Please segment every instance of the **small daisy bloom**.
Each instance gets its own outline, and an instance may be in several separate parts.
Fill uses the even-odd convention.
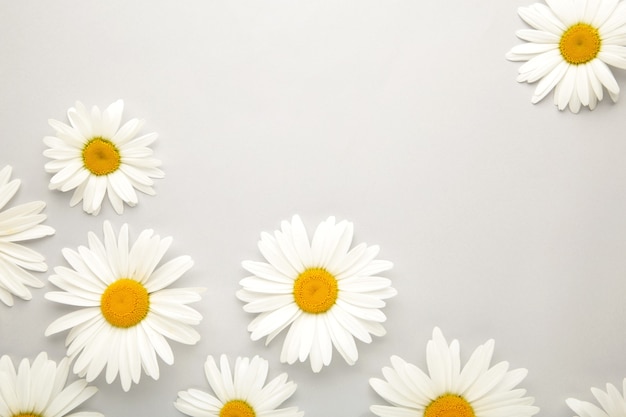
[[[386,305],[383,300],[397,295],[389,279],[377,276],[381,272],[392,269],[392,262],[374,259],[380,248],[362,243],[350,250],[353,234],[353,224],[346,221],[336,223],[334,216],[320,223],[310,243],[303,223],[298,216],[294,216],[291,222],[283,221],[280,230],[273,235],[262,233],[258,246],[268,263],[262,262],[244,261],[241,266],[254,275],[239,281],[243,288],[237,292],[237,297],[248,304],[243,307],[246,312],[258,314],[248,326],[253,341],[267,336],[266,345],[284,329],[289,328],[282,347],[281,362],[292,364],[297,360],[304,362],[309,356],[313,372],[318,372],[331,362],[333,345],[350,366],[358,360],[358,354],[354,337],[366,343],[371,343],[371,335],[382,336],[386,333],[382,323],[387,319],[380,309]]]
[[[624,393],[620,393],[614,385],[610,384],[606,385],[606,392],[596,388],[591,388],[592,393],[600,404],[601,408],[589,402],[571,398],[566,399],[566,404],[580,417],[622,417],[626,416],[626,379],[624,379],[622,389]]]
[[[134,138],[145,122],[137,119],[131,119],[120,127],[124,103],[119,99],[102,112],[95,105],[89,112],[82,103],[78,102],[66,112],[71,125],[52,119],[48,122],[56,132],[56,136],[46,136],[43,141],[49,148],[44,151],[44,155],[53,160],[45,164],[45,171],[53,174],[49,184],[50,189],[64,192],[74,190],[69,206],[73,206],[83,200],[83,211],[95,215],[99,212],[106,193],[115,211],[119,214],[123,213],[125,203],[132,207],[138,203],[137,190],[149,195],[154,195],[153,178],[163,178],[164,174],[159,168],[160,161],[151,157],[153,152],[148,146],[156,140],[157,134],[151,133]]]
[[[235,362],[234,371],[231,370],[227,356],[221,355],[219,369],[213,357],[209,355],[205,363],[204,368],[207,380],[215,396],[200,390],[194,389],[179,392],[178,397],[174,405],[180,412],[193,417],[302,417],[304,413],[296,407],[278,409],[276,408],[292,395],[296,389],[296,384],[292,382],[287,382],[287,374],[283,373],[265,384],[268,373],[268,362],[256,356],[251,359],[238,357]]]
[[[66,339],[67,355],[75,361],[73,371],[90,382],[98,376],[106,364],[106,381],[111,384],[119,372],[122,387],[126,392],[130,389],[131,381],[138,384],[142,369],[155,380],[159,378],[159,370],[156,355],[169,365],[173,364],[174,358],[166,337],[181,343],[193,345],[200,339],[200,334],[190,326],[199,324],[202,315],[185,304],[200,301],[201,288],[167,288],[192,267],[193,263],[189,256],[180,256],[157,267],[172,242],[170,237],[162,239],[151,230],[144,230],[134,244],[130,245],[127,224],[122,227],[117,238],[109,222],[104,222],[104,244],[91,231],[88,236],[89,247],[80,246],[77,251],[65,248],[62,253],[72,268],[60,266],[54,269],[55,274],[49,278],[50,282],[64,291],[49,291],[45,296],[48,300],[81,308],[59,318],[50,324],[45,332],[46,336],[71,329]]]
[[[69,413],[91,397],[97,392],[97,388],[89,385],[84,379],[78,380],[66,386],[70,366],[68,358],[64,358],[57,366],[55,361],[49,360],[46,353],[42,352],[35,359],[31,365],[28,359],[23,359],[16,370],[13,363],[7,355],[0,357],[0,417],[102,417],[102,413],[83,411]]]
[[[519,16],[533,29],[525,29],[517,31],[516,36],[528,42],[514,47],[506,54],[507,59],[514,61],[528,61],[519,68],[518,82],[538,83],[531,101],[535,104],[541,100],[554,88],[554,101],[560,111],[568,106],[572,112],[577,113],[581,106],[588,106],[592,111],[603,97],[603,86],[607,90],[614,103],[618,98],[620,89],[608,65],[626,70],[626,2],[615,0],[546,0],[547,5],[538,3],[518,9]]]
[[[537,413],[540,409],[532,405],[535,400],[531,397],[525,397],[525,389],[513,389],[528,375],[525,369],[508,370],[509,366],[508,362],[500,362],[490,368],[494,345],[493,339],[476,348],[465,366],[461,370],[459,342],[454,339],[449,346],[439,328],[434,328],[432,339],[427,344],[427,359],[428,375],[419,368],[394,355],[391,359],[392,368],[386,367],[382,370],[385,380],[374,378],[370,379],[370,386],[392,406],[374,405],[369,408],[375,414],[382,417],[440,417],[444,416],[467,417],[528,417]]]
[[[45,206],[43,201],[35,201],[29,203],[18,205],[0,212],[0,301],[9,306],[13,305],[13,295],[25,300],[30,300],[32,296],[27,286],[38,288],[42,288],[44,283],[27,271],[44,272],[47,268],[44,257],[39,253],[16,242],[36,239],[51,235],[55,232],[52,227],[40,224],[46,219],[46,215],[41,213]],[[0,172],[0,211],[11,200],[18,190],[20,185],[20,180],[16,179],[9,182],[12,170],[11,166],[5,166]]]

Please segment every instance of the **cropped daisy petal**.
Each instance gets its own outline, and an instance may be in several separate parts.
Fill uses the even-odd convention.
[[[49,148],[44,151],[44,156],[53,159],[44,166],[47,172],[53,174],[49,187],[64,192],[74,190],[69,206],[74,206],[83,200],[83,211],[96,216],[100,211],[103,199],[106,195],[117,213],[122,215],[125,204],[132,207],[138,203],[137,190],[150,195],[154,194],[152,178],[163,178],[163,173],[158,168],[160,161],[151,157],[152,151],[148,146],[157,138],[156,132],[135,138],[144,122],[134,118],[120,126],[124,104],[121,99],[108,106],[102,114],[95,105],[89,113],[79,101],[67,113],[70,125],[54,120],[48,121],[58,136],[44,138],[44,142]]]
[[[572,398],[567,398],[566,403],[575,413],[577,417],[623,417],[626,413],[626,378],[622,382],[623,390],[621,393],[613,384],[606,384],[606,391],[596,388],[591,388],[592,393],[601,406],[599,407],[592,403]]]
[[[42,351],[32,363],[26,358],[21,360],[16,371],[12,361],[6,354],[0,360],[0,414],[11,416],[29,416],[58,417],[84,415],[94,417],[104,417],[101,413],[84,411],[68,414],[91,397],[97,392],[97,388],[88,385],[84,379],[77,380],[66,386],[69,363],[67,358],[63,359],[58,365],[55,361],[49,360],[47,354]]]
[[[28,271],[39,272],[47,271],[47,267],[44,257],[37,252],[17,242],[37,239],[54,234],[55,230],[52,227],[40,224],[46,220],[46,215],[41,213],[45,207],[45,203],[41,201],[33,201],[33,202],[17,205],[0,212],[0,301],[9,306],[14,304],[13,295],[25,300],[30,300],[32,296],[28,287],[42,288],[43,283]],[[5,166],[0,171],[0,209],[4,208],[13,197],[19,188],[20,180],[11,180],[12,166]]]
[[[312,370],[317,373],[331,362],[333,346],[348,364],[353,364],[359,359],[355,338],[365,343],[371,343],[371,335],[380,336],[384,334],[384,328],[380,325],[386,318],[380,309],[385,306],[384,300],[397,294],[389,279],[374,275],[392,268],[392,262],[374,259],[379,251],[378,246],[358,245],[351,249],[353,234],[353,224],[346,221],[337,222],[333,216],[318,225],[310,241],[303,223],[299,216],[294,216],[290,222],[282,221],[281,229],[272,234],[262,232],[259,247],[267,262],[243,261],[242,267],[254,275],[241,280],[242,289],[237,292],[237,297],[245,303],[244,311],[258,314],[248,327],[253,341],[266,336],[266,344],[284,330],[288,329],[283,345],[280,360],[284,363],[305,362],[309,357]]]
[[[547,5],[539,3],[517,9],[520,17],[534,29],[517,30],[516,35],[527,43],[515,46],[506,54],[506,58],[512,61],[528,61],[529,65],[521,65],[517,82],[539,83],[531,99],[531,103],[539,103],[549,92],[554,90],[555,104],[560,111],[568,107],[572,113],[577,113],[583,106],[593,110],[603,97],[602,86],[608,90],[613,101],[618,100],[619,88],[609,66],[626,70],[626,35],[626,2],[615,0],[590,0],[578,1],[546,0]]]
[[[104,222],[104,243],[93,232],[88,235],[88,247],[79,247],[78,252],[65,248],[62,253],[72,268],[62,267],[55,268],[55,275],[50,277],[50,282],[62,290],[48,292],[45,297],[50,301],[84,308],[79,309],[62,316],[51,323],[45,331],[47,336],[70,329],[66,339],[68,356],[76,357],[73,368],[74,372],[92,381],[106,368],[106,381],[111,384],[119,374],[122,388],[126,391],[140,380],[141,370],[154,379],[159,379],[157,356],[169,365],[175,360],[167,339],[190,345],[196,344],[201,336],[190,326],[199,324],[202,317],[197,311],[186,305],[200,300],[203,288],[168,288],[168,285],[180,278],[189,268],[193,262],[187,257],[180,257],[165,264],[154,271],[170,244],[171,238],[162,239],[150,230],[142,232],[134,244],[128,244],[128,225],[123,225],[117,237],[110,223]],[[185,260],[183,267],[176,259]],[[164,273],[172,273],[170,277],[164,277]]]
[[[490,417],[505,416],[528,417],[538,414],[539,408],[532,405],[535,400],[531,397],[524,397],[525,389],[512,389],[519,384],[526,375],[526,369],[508,370],[508,363],[502,362],[490,367],[491,356],[493,351],[493,341],[489,341],[475,350],[467,364],[461,368],[459,343],[455,340],[448,344],[439,328],[434,328],[432,338],[427,345],[426,354],[428,373],[396,356],[391,357],[392,368],[386,367],[382,370],[384,379],[370,378],[370,385],[376,393],[392,405],[372,405],[369,410],[381,417],[415,416],[430,417],[450,416],[461,417]]]
[[[288,382],[286,373],[279,375],[266,384],[268,361],[256,356],[251,359],[243,357],[236,358],[234,368],[232,372],[227,355],[221,355],[219,362],[219,368],[214,357],[209,355],[205,363],[206,376],[214,395],[195,389],[180,391],[174,404],[175,408],[184,414],[194,417],[300,417],[304,416],[304,411],[299,411],[297,407],[277,408],[296,391],[296,383]]]

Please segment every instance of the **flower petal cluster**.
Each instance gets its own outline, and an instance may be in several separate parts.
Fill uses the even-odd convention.
[[[149,195],[154,195],[153,178],[163,178],[164,174],[158,167],[162,162],[152,157],[153,150],[148,147],[158,138],[155,132],[136,137],[144,123],[142,120],[132,119],[121,125],[121,121],[124,104],[121,99],[109,105],[102,113],[95,105],[89,112],[82,103],[78,102],[66,112],[71,125],[52,119],[48,122],[56,132],[56,136],[45,136],[44,143],[49,147],[43,154],[53,160],[45,164],[45,171],[53,174],[49,184],[50,189],[64,192],[74,190],[70,205],[74,206],[81,201],[84,212],[97,215],[100,211],[103,200],[106,194],[115,211],[119,214],[123,213],[125,203],[132,207],[138,203],[137,190]]]
[[[81,417],[102,417],[102,413],[83,411],[70,413],[97,392],[97,388],[89,385],[83,378],[66,386],[70,366],[68,358],[64,358],[58,365],[55,361],[49,360],[46,352],[41,352],[31,364],[28,359],[21,359],[17,371],[9,356],[5,355],[0,358],[0,416]]]
[[[280,361],[291,364],[298,360],[302,362],[309,358],[313,371],[318,372],[331,362],[333,346],[351,366],[358,360],[358,353],[354,338],[369,344],[372,340],[371,335],[382,336],[386,333],[382,324],[387,318],[380,309],[386,305],[384,300],[396,295],[396,290],[391,287],[391,280],[377,275],[392,268],[392,262],[375,259],[379,252],[379,247],[360,244],[350,249],[353,237],[353,224],[346,221],[336,222],[334,217],[329,218],[318,226],[311,241],[299,216],[294,216],[291,222],[283,221],[280,230],[273,235],[262,233],[258,246],[267,262],[244,261],[241,266],[254,275],[239,281],[243,288],[237,292],[237,297],[246,303],[244,311],[257,314],[248,327],[253,341],[267,336],[266,344],[285,329],[289,328],[283,344]]]
[[[180,391],[174,405],[178,410],[187,415],[195,417],[301,417],[305,414],[296,407],[277,408],[295,392],[297,385],[291,381],[287,382],[288,375],[284,373],[274,378],[266,384],[268,373],[268,361],[256,356],[251,359],[244,357],[236,357],[234,369],[231,370],[227,355],[221,355],[219,368],[213,356],[209,355],[204,365],[205,374],[214,395],[195,389]]]
[[[43,201],[34,201],[9,208],[0,212],[0,301],[9,306],[13,305],[13,295],[25,300],[29,300],[33,297],[27,287],[41,288],[44,283],[28,271],[42,272],[47,271],[45,259],[41,254],[18,243],[51,235],[56,232],[52,227],[40,224],[46,219],[46,215],[41,213],[45,206]],[[0,211],[13,198],[20,186],[20,179],[11,180],[12,166],[6,166],[0,170]]]
[[[605,88],[614,102],[618,99],[620,88],[609,67],[610,66],[626,70],[626,2],[617,0],[546,0],[547,4],[537,3],[518,9],[519,16],[533,28],[516,31],[516,35],[527,43],[515,46],[506,55],[507,59],[514,61],[528,61],[519,68],[518,82],[538,83],[532,98],[532,103],[538,103],[554,89],[554,102],[561,111],[568,106],[572,112],[577,113],[582,106],[588,106],[592,111],[603,98]]]
[[[526,397],[524,389],[515,388],[525,377],[528,372],[524,369],[509,370],[508,362],[500,362],[492,366],[490,364],[494,349],[494,341],[490,340],[476,349],[466,364],[461,368],[459,342],[455,340],[448,344],[439,328],[435,328],[426,349],[428,373],[396,356],[391,357],[392,367],[382,368],[384,379],[370,378],[370,385],[377,393],[392,405],[374,405],[369,409],[375,414],[382,417],[419,416],[430,417],[452,415],[459,417],[530,417],[539,411],[538,407],[532,405],[535,400],[531,397]]]
[[[143,230],[133,245],[129,240],[128,225],[123,225],[118,237],[109,222],[104,222],[104,243],[91,231],[88,236],[89,247],[80,246],[77,251],[65,248],[62,253],[72,268],[61,266],[54,268],[55,274],[49,278],[50,282],[62,290],[48,292],[45,296],[48,300],[80,308],[57,319],[49,325],[45,332],[47,336],[71,329],[66,337],[67,355],[76,359],[72,370],[89,381],[93,380],[106,368],[106,381],[111,384],[119,372],[122,388],[129,391],[132,382],[139,383],[142,370],[154,379],[160,378],[157,355],[170,366],[175,360],[166,338],[185,344],[194,345],[200,338],[200,334],[191,326],[199,324],[202,316],[186,304],[199,301],[202,288],[168,288],[193,266],[193,262],[189,256],[181,256],[159,265],[172,242],[171,237],[161,238],[151,230]]]
[[[573,398],[568,398],[566,401],[567,405],[576,413],[578,417],[622,417],[626,416],[626,377],[622,384],[622,394],[613,384],[607,383],[605,392],[597,388],[591,388],[592,393],[597,400],[601,407],[589,402],[580,400]]]

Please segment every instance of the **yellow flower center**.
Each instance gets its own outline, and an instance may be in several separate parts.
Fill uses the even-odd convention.
[[[255,417],[256,414],[253,408],[246,402],[242,400],[231,400],[226,403],[220,410],[219,417]]]
[[[88,170],[93,174],[99,176],[111,174],[117,170],[121,163],[121,158],[120,153],[116,145],[109,140],[99,137],[95,137],[88,142],[83,149],[82,154],[83,163],[86,169]]]
[[[40,414],[30,413],[17,413],[19,414],[14,414],[10,417],[41,417],[41,415]]]
[[[577,23],[568,28],[563,34],[559,43],[559,49],[562,56],[567,63],[575,65],[584,64],[596,58],[600,50],[601,44],[601,39],[598,30],[594,27],[585,23]]]
[[[140,283],[132,279],[122,278],[109,285],[101,296],[101,311],[105,319],[113,326],[122,328],[126,328],[134,326],[141,322],[148,315],[149,305],[149,295],[145,287]]]
[[[338,286],[336,278],[323,268],[308,268],[298,276],[294,284],[294,289],[293,293],[296,304],[305,312],[314,314],[323,313],[329,310],[335,304],[338,294]]]
[[[424,412],[424,417],[475,417],[474,411],[472,407],[465,399],[458,395],[452,394],[446,394],[439,397],[430,403],[426,408]]]

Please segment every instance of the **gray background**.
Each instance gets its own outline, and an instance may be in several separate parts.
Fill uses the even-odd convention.
[[[515,11],[532,0],[371,1],[303,0],[265,1],[64,1],[2,0],[0,7],[0,164],[11,164],[23,185],[11,204],[45,199],[49,224],[57,229],[56,235],[29,245],[45,254],[50,267],[65,264],[60,249],[85,244],[88,230],[100,234],[103,220],[110,219],[117,230],[126,221],[134,238],[146,227],[175,239],[167,257],[189,254],[196,264],[177,285],[208,287],[201,303],[193,305],[203,314],[201,342],[193,347],[172,343],[176,360],[174,366],[161,365],[161,380],[145,378],[128,393],[100,377],[93,383],[101,389],[83,408],[121,417],[142,415],[183,416],[172,407],[177,391],[193,387],[208,390],[201,367],[207,354],[261,355],[270,361],[272,375],[286,371],[299,389],[284,405],[298,405],[309,416],[371,416],[368,406],[386,403],[369,388],[368,378],[379,375],[393,353],[419,366],[425,365],[425,345],[435,325],[450,339],[460,339],[463,359],[488,338],[496,338],[495,360],[530,369],[523,386],[534,396],[543,416],[572,416],[564,401],[569,395],[592,401],[589,387],[621,382],[625,375],[626,179],[625,99],[613,105],[607,97],[594,112],[584,109],[577,115],[555,109],[551,95],[534,107],[529,101],[534,87],[514,81],[520,64],[506,61],[503,54],[520,42],[513,33],[525,26]],[[332,366],[314,375],[308,364],[282,365],[278,360],[283,336],[268,346],[250,340],[246,327],[251,318],[234,295],[246,273],[240,265],[242,259],[263,260],[256,246],[260,231],[272,231],[297,212],[311,230],[330,215],[355,222],[355,241],[381,245],[380,257],[396,263],[388,274],[398,292],[385,309],[388,334],[369,345],[359,344],[360,361],[350,368],[335,354]],[[145,118],[144,134],[155,130],[160,136],[153,148],[167,176],[156,184],[157,197],[140,196],[140,204],[118,217],[107,202],[98,218],[68,206],[71,194],[48,191],[42,136],[55,134],[47,119],[67,121],[65,112],[77,100],[103,108],[120,97],[126,104],[123,120]],[[49,283],[28,302],[19,301],[11,308],[0,305],[0,352],[18,360],[45,350],[57,361],[63,356],[65,333],[47,338],[42,333],[53,319],[71,310],[43,299]],[[626,87],[625,72],[613,70],[619,84]]]

